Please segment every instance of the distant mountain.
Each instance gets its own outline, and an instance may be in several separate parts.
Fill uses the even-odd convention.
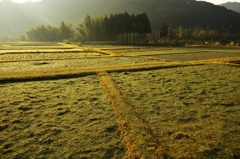
[[[240,13],[229,10],[222,6],[217,6],[203,1],[187,0],[43,0],[37,3],[21,3],[23,4],[14,3],[9,0],[0,1],[0,34],[5,33],[15,35],[22,33],[28,28],[37,24],[41,24],[60,25],[62,21],[66,22],[71,21],[75,26],[83,21],[85,16],[88,14],[92,16],[97,13],[102,16],[106,14],[122,13],[126,11],[131,14],[143,13],[144,12],[148,15],[153,30],[155,29],[159,29],[163,23],[167,23],[168,26],[175,27],[181,26],[189,28],[200,27],[212,29],[216,29],[220,31],[227,31],[233,32],[240,31]]]
[[[222,6],[223,6],[227,8],[228,9],[230,9],[239,13],[240,13],[240,3],[236,2],[228,2],[223,4],[219,5]]]

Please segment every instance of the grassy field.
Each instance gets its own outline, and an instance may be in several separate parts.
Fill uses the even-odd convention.
[[[166,159],[189,158],[199,159],[206,158],[236,159],[240,158],[240,89],[239,73],[240,49],[236,48],[221,48],[189,47],[175,48],[115,46],[79,46],[54,43],[1,43],[0,50],[0,158],[14,158],[18,159],[25,158],[84,158],[162,158]]]
[[[1,84],[0,105],[1,112],[0,139],[0,158],[122,158],[124,155],[124,147],[121,142],[117,123],[111,106],[108,102],[105,94],[100,85],[96,76],[89,76],[85,77],[66,80],[46,81],[30,82],[6,84]]]
[[[240,112],[240,101],[239,97],[240,93],[239,68],[235,67],[218,65],[212,65],[208,66],[198,66],[179,68],[157,70],[126,73],[112,73],[111,75],[121,91],[127,98],[136,112],[149,126],[154,133],[156,138],[167,148],[172,157],[177,158],[230,158],[239,155],[240,131],[240,122],[239,118]]]

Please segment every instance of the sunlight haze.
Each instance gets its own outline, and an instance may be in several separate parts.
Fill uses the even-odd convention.
[[[216,5],[217,5],[229,2],[236,2],[240,3],[240,0],[196,0],[199,1],[204,1],[212,3]],[[39,2],[42,0],[10,0],[17,3],[34,2]],[[1,1],[3,0],[0,0]]]
[[[10,0],[17,3],[33,2],[40,2],[42,0]]]

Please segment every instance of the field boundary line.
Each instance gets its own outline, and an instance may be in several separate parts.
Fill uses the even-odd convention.
[[[166,62],[165,59],[157,58],[153,56],[144,56],[140,55],[136,56],[113,56],[109,54],[109,55],[107,54],[103,56],[101,55],[90,55],[92,56],[86,55],[81,55],[81,53],[79,53],[79,56],[70,57],[62,58],[43,58],[29,59],[11,60],[0,60],[0,63],[18,62],[37,61],[51,61],[55,60],[62,61],[60,60],[83,59],[102,58],[121,57],[135,58],[136,57],[148,59],[155,61],[156,62],[149,62],[134,64],[132,65],[147,64],[147,63],[150,64],[167,65],[176,64],[215,64],[217,63],[222,64],[226,64],[230,62],[231,61],[239,61],[240,59],[240,57],[221,58],[208,59],[202,60],[185,61],[183,62],[179,61]],[[111,67],[109,66],[101,66],[104,67]],[[130,66],[133,64],[127,64]],[[120,65],[124,67],[126,66],[124,65]],[[95,52],[98,53],[100,52]]]
[[[115,116],[117,117],[118,122],[121,133],[121,137],[123,141],[126,146],[127,151],[126,152],[126,156],[129,158],[138,158],[145,159],[149,158],[160,159],[160,158],[164,159],[169,158],[166,149],[162,144],[160,140],[159,142],[148,125],[136,112],[131,104],[128,100],[122,93],[117,86],[110,75],[106,72],[99,72],[98,76],[100,83],[105,91],[110,102],[113,108]]]
[[[85,59],[100,58],[105,58],[109,56],[107,55],[104,56],[100,55],[90,55],[92,56],[86,55],[82,55],[78,54],[80,55],[75,57],[58,58],[41,58],[31,59],[27,59],[11,60],[0,60],[0,63],[4,63],[17,62],[28,62],[33,61],[31,62],[38,61],[55,61],[68,60],[81,59]]]
[[[72,78],[84,76],[91,75],[95,74],[99,72],[112,72],[133,71],[140,71],[158,69],[170,68],[191,66],[202,65],[202,64],[181,63],[172,62],[174,63],[149,62],[147,63],[130,64],[126,65],[114,65],[110,66],[94,67],[88,67],[70,68],[66,68],[47,70],[22,71],[20,72],[2,72],[0,75],[0,82],[7,82],[5,83],[12,82],[32,81],[41,80],[51,80],[55,79]]]
[[[222,58],[218,59],[200,60],[193,61],[177,62],[170,62],[158,61],[141,63],[131,64],[119,65],[101,66],[85,67],[63,68],[56,69],[42,70],[23,71],[17,72],[19,71],[13,72],[0,72],[0,82],[10,83],[11,82],[35,81],[44,80],[50,80],[71,78],[75,78],[83,76],[92,75],[93,75],[100,72],[116,72],[137,71],[141,71],[159,69],[173,68],[180,67],[196,66],[203,65],[213,65],[217,64],[223,65],[221,64],[232,66],[240,66],[237,64],[233,64],[229,63],[233,60],[236,61],[240,61],[240,57],[236,57],[232,58]]]

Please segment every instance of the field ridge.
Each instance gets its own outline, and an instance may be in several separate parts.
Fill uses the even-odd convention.
[[[79,77],[88,75],[92,75],[101,72],[115,72],[134,71],[138,71],[149,70],[167,68],[182,67],[191,66],[202,65],[202,63],[184,63],[174,62],[170,63],[154,62],[147,62],[143,63],[133,64],[117,65],[107,66],[93,67],[89,67],[69,68],[53,69],[47,70],[27,71],[17,72],[11,73],[5,72],[7,73],[1,73],[0,77],[0,81],[5,83],[14,82],[30,81],[47,80],[57,79],[70,78]]]
[[[161,141],[157,140],[151,129],[148,125],[140,116],[140,115],[135,112],[131,105],[126,96],[124,96],[115,83],[111,77],[107,72],[99,72],[98,76],[100,83],[105,91],[109,100],[113,107],[115,115],[116,115],[120,129],[122,139],[125,144],[127,149],[126,154],[127,157],[132,158],[169,158],[166,148],[162,145]]]
[[[240,104],[239,98],[240,90],[239,74],[240,60],[240,50],[230,47],[158,47],[95,45],[84,45],[49,43],[20,43],[16,45],[12,43],[0,44],[0,109],[1,115],[0,132],[0,158],[111,158],[136,159],[164,159],[191,158],[195,159],[210,158],[227,158],[231,159],[240,158],[240,124],[239,120]]]

